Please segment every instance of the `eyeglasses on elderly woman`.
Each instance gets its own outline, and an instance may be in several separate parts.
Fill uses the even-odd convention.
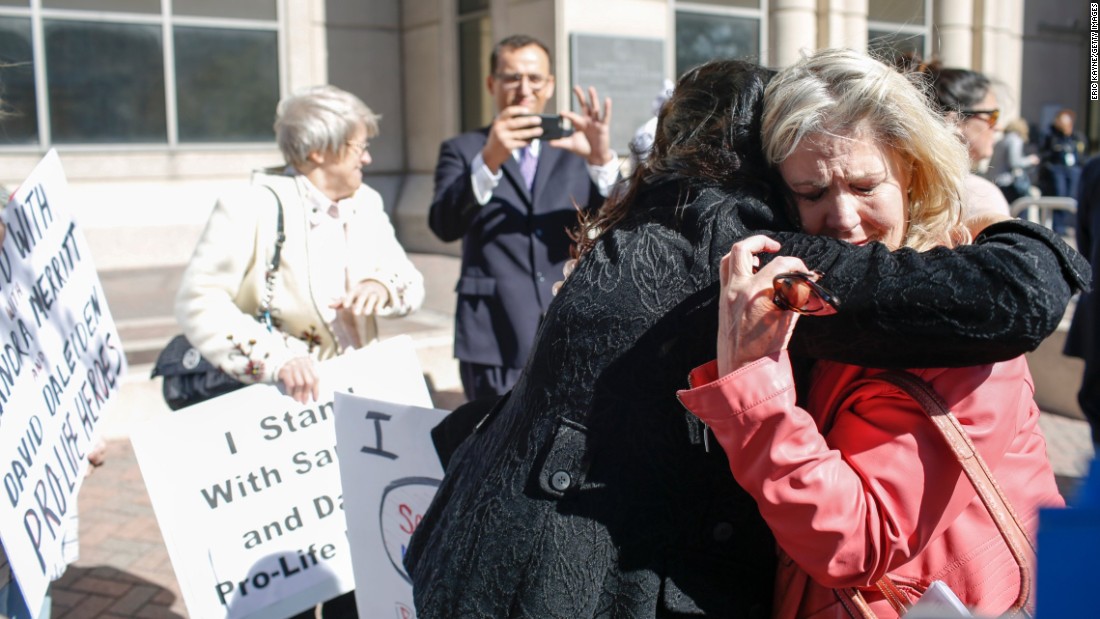
[[[370,141],[363,141],[359,142],[355,141],[346,141],[345,144],[353,149],[357,154],[357,155],[362,156],[366,152],[370,145]]]
[[[810,272],[791,272],[779,274],[773,278],[773,286],[774,290],[773,303],[782,310],[791,311],[805,315],[822,316],[835,314],[841,305],[838,297],[815,281],[824,275],[818,271]]]

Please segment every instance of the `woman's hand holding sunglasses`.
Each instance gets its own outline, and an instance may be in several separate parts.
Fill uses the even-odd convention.
[[[839,299],[815,282],[821,274],[809,271],[799,258],[780,255],[761,268],[757,254],[777,252],[781,247],[778,241],[757,234],[735,244],[721,262],[721,292],[719,308],[718,373],[724,376],[760,358],[775,354],[787,347],[799,315],[826,315],[834,313],[839,306]]]

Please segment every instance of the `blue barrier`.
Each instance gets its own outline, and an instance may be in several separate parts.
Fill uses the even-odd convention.
[[[1075,498],[1067,508],[1040,509],[1037,542],[1037,554],[1036,619],[1084,618],[1100,616],[1100,607],[1096,602],[1097,573],[1100,566],[1100,458],[1094,458]]]

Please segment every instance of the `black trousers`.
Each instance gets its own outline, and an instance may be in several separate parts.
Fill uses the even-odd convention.
[[[502,396],[512,388],[517,381],[522,370],[518,368],[511,368],[473,363],[460,360],[459,365],[460,375],[466,398],[471,401],[491,396]]]

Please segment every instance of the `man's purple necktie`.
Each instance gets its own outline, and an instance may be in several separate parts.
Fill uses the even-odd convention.
[[[521,149],[520,159],[519,164],[520,170],[529,191],[532,189],[538,162],[537,158],[528,146]]]

